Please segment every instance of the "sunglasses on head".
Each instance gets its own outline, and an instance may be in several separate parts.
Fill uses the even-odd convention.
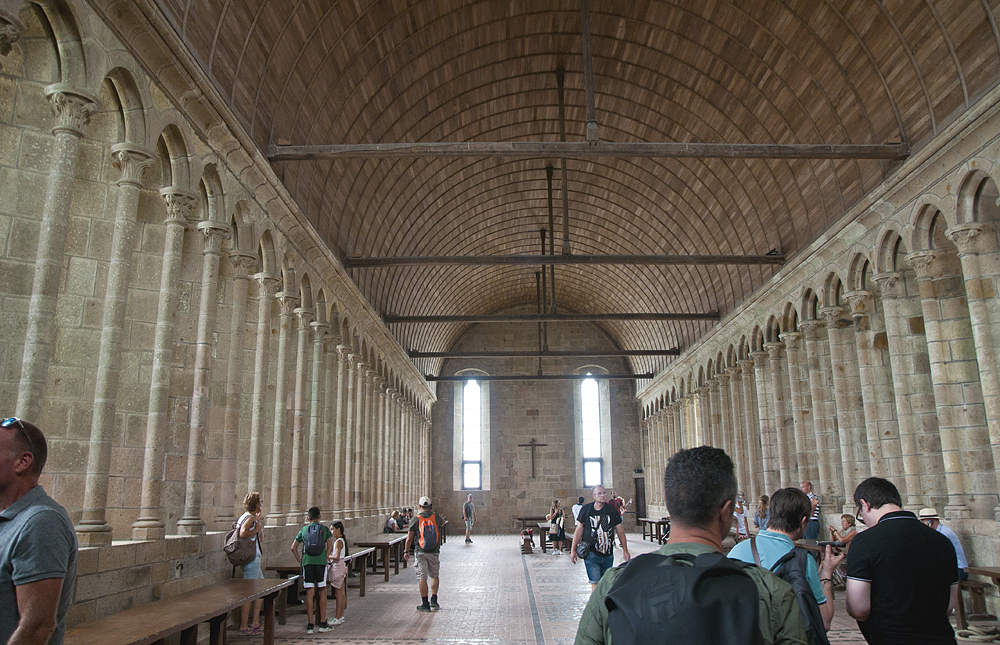
[[[16,417],[11,417],[0,421],[0,427],[7,428],[12,427],[16,427],[27,442],[29,446],[29,452],[34,456],[34,446],[21,420]]]

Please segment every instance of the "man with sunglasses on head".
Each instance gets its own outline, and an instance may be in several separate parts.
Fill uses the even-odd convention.
[[[949,619],[957,604],[959,582],[956,554],[948,538],[920,522],[913,513],[902,509],[901,497],[896,487],[885,478],[871,477],[859,483],[854,493],[859,519],[870,528],[853,538],[847,558],[846,607],[849,615],[857,620],[862,633],[870,645],[955,644],[955,635]]]
[[[47,445],[43,433],[31,423],[15,418],[0,421],[0,645],[62,645],[65,629],[65,617],[72,599],[76,573],[77,543],[72,523],[65,509],[49,497],[38,483],[47,455]]]

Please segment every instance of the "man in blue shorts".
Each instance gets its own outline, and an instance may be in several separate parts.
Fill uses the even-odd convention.
[[[327,632],[331,630],[326,618],[327,602],[326,585],[327,557],[332,551],[332,533],[329,528],[320,523],[320,511],[318,507],[310,507],[307,513],[309,523],[300,530],[292,544],[291,549],[295,557],[302,565],[302,580],[306,593],[307,634],[312,634],[314,630],[313,617],[313,604],[314,596],[318,595],[318,632]],[[299,554],[300,543],[304,546],[303,554]],[[316,594],[317,589],[321,590]]]

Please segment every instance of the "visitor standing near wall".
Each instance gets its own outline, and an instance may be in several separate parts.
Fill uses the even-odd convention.
[[[472,494],[469,494],[466,501],[463,506],[463,518],[466,527],[465,544],[472,544],[471,536],[471,532],[476,519],[475,514],[475,507]]]
[[[921,643],[926,644],[955,644],[955,637],[949,618],[957,605],[959,584],[957,561],[954,548],[946,537],[919,522],[912,512],[903,510],[901,498],[895,485],[883,478],[870,477],[859,484],[854,492],[854,501],[858,508],[858,516],[869,528],[853,538],[848,555],[846,590],[846,606],[848,614],[856,619],[865,639],[872,645]]]
[[[416,610],[423,612],[436,611],[440,609],[438,602],[440,560],[439,555],[441,540],[444,529],[444,519],[434,513],[431,507],[431,500],[426,496],[422,496],[419,501],[420,510],[415,521],[411,522],[404,548],[404,559],[408,561],[412,553],[415,557],[416,563],[414,568],[422,601]]]
[[[48,496],[38,482],[47,458],[47,443],[40,429],[28,422],[13,417],[0,421],[0,643],[62,645],[65,631],[65,617],[72,599],[75,584],[77,557],[77,542],[72,523],[65,509]]]
[[[736,523],[737,532],[735,538],[737,542],[747,539],[749,536],[749,527],[743,492],[740,492],[737,497],[733,513]]]
[[[313,634],[315,627],[313,621],[314,617],[318,619],[318,631],[327,632],[331,629],[326,620],[327,602],[326,585],[327,557],[332,551],[332,531],[320,523],[320,509],[314,506],[308,509],[307,516],[309,523],[301,529],[292,542],[291,551],[302,566],[302,582],[306,592],[306,611],[307,621],[306,634]],[[318,610],[314,616],[314,599],[318,595]],[[299,544],[303,544],[303,554],[299,553]]]
[[[554,555],[561,555],[563,551],[563,547],[565,539],[564,518],[564,512],[558,499],[554,499],[550,511],[546,516],[546,520],[550,523],[549,533],[549,537],[552,542]]]
[[[802,481],[799,488],[809,497],[811,505],[811,511],[809,517],[809,522],[806,529],[804,539],[816,540],[819,538],[820,526],[820,499],[813,491],[813,484],[809,481]]]
[[[260,492],[252,492],[246,495],[243,503],[245,511],[238,520],[239,534],[240,539],[254,539],[255,547],[255,558],[242,566],[243,579],[263,579],[262,564],[262,550],[261,546],[263,525],[261,519],[263,510]],[[263,604],[263,597],[242,606],[239,633],[243,635],[255,634],[261,631],[260,615]]]
[[[346,591],[348,570],[342,559],[349,554],[345,535],[343,522],[335,521],[330,526],[333,539],[333,549],[328,567],[328,577],[330,585],[335,589],[334,593],[336,602],[335,619],[328,623],[332,626],[339,625],[345,622],[344,614],[346,607]]]
[[[766,529],[770,517],[769,496],[765,494],[760,496],[758,508],[754,515],[754,526],[758,531]]]
[[[611,506],[606,503],[607,493],[604,486],[598,485],[592,489],[593,502],[586,505],[580,510],[571,548],[571,562],[575,564],[580,557],[584,558],[589,581],[593,588],[608,569],[614,566],[614,535],[618,535],[621,542],[623,553],[623,561],[628,561],[630,557],[620,514]],[[586,548],[581,547],[582,543]]]
[[[953,530],[941,523],[936,509],[932,508],[924,508],[919,510],[918,517],[921,522],[948,538],[955,550],[957,559],[958,572],[960,581],[968,580],[968,571],[967,573],[968,561],[966,555],[959,539]]]
[[[579,495],[577,504],[572,506],[572,514],[575,526],[579,522],[578,518],[580,511],[584,506],[585,498]]]

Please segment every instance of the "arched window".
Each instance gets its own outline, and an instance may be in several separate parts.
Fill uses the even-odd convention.
[[[585,487],[592,487],[603,483],[603,463],[601,445],[601,433],[600,394],[597,380],[590,378],[582,381],[580,387],[582,422],[583,482]]]
[[[468,376],[469,380],[455,382],[453,391],[454,401],[454,414],[453,453],[454,457],[453,490],[490,490],[490,446],[489,383],[475,378],[486,373],[476,370],[461,370],[457,375]]]

